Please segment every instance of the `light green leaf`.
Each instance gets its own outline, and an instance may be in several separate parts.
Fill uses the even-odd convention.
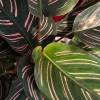
[[[55,100],[99,100],[100,98],[100,91],[99,93],[100,87],[100,62],[99,58],[93,55],[89,54],[82,50],[81,50],[73,45],[67,45],[63,43],[52,43],[45,47],[43,51],[41,47],[37,47],[33,52],[33,57],[35,62],[35,78],[37,85],[42,92],[50,99]]]

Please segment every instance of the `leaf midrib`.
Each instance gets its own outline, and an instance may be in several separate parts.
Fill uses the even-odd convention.
[[[90,89],[90,90],[83,85],[80,84],[79,82],[77,82],[74,77],[71,77],[68,73],[68,72],[65,73],[60,67],[60,66],[58,67],[58,65],[45,53],[46,48],[43,50],[43,54],[45,56],[45,58],[47,58],[51,63],[54,64],[58,70],[59,70],[66,75],[65,76],[67,76],[68,78],[71,79],[72,81],[75,82],[76,84],[85,89],[91,93],[97,96],[97,94],[95,92],[93,92],[93,90]],[[94,56],[94,55],[93,55]],[[97,57],[96,57],[97,58]],[[100,62],[100,61],[99,61]],[[90,91],[91,90],[91,91]]]

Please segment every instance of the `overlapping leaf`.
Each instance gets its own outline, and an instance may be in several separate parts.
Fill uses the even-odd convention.
[[[49,99],[58,100],[99,100],[100,98],[100,83],[100,62],[99,58],[93,55],[87,53],[79,49],[73,45],[68,45],[61,43],[53,43],[44,48],[43,53],[41,47],[37,47],[33,52],[33,56],[35,59],[36,64],[35,65],[35,79],[38,86],[41,91],[47,95]]]
[[[34,28],[37,26],[38,20],[36,17],[29,12],[28,7],[27,0],[1,0],[0,3],[0,36],[2,36],[9,44],[14,50],[21,54],[25,54],[28,53],[29,55],[30,49],[28,48],[34,48],[35,44],[34,38],[32,41],[32,38],[34,34],[35,33],[31,33],[34,26]]]
[[[34,64],[32,64],[30,60],[26,57],[22,57],[19,62],[19,66],[17,70],[17,72],[18,76],[22,83],[24,88],[25,93],[29,99],[30,100],[44,100],[45,98],[38,89],[35,82],[34,77]]]
[[[48,38],[52,35],[55,35],[56,33],[56,25],[52,19],[53,18],[47,17],[46,18],[43,14],[39,19],[39,26],[38,30],[39,31],[35,30],[36,31],[34,35],[34,38],[38,33],[38,38],[40,43],[47,39]],[[49,41],[48,39],[47,41]],[[34,30],[33,29],[33,31],[34,31]]]
[[[73,31],[75,31],[75,34],[79,37],[82,42],[90,46],[96,47],[100,47],[100,13],[99,15],[100,11],[100,2],[97,3],[91,7],[88,8],[78,15],[75,20],[73,28]]]
[[[79,0],[79,1],[72,11],[68,14],[66,16],[58,25],[57,29],[57,33],[62,35],[65,34],[66,34],[72,31],[73,23],[75,19],[75,17],[79,14],[85,9],[97,3],[98,2],[100,1],[98,0]],[[69,38],[72,38],[73,34],[69,35],[68,34]]]
[[[64,1],[60,0],[28,0],[29,6],[30,9],[33,14],[35,14],[35,15],[40,17],[41,13],[42,14],[46,16],[63,15],[67,13],[73,9],[76,4],[77,4],[78,0],[62,0]]]

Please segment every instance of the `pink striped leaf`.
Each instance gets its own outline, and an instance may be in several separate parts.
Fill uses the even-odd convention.
[[[34,64],[30,62],[32,61],[28,60],[30,59],[25,56],[21,58],[18,65],[19,65],[17,71],[18,77],[21,81],[23,85],[24,89],[24,90],[26,94],[29,99],[30,100],[45,100],[45,98],[40,91],[39,91],[34,79]]]
[[[29,54],[31,53],[29,48],[34,48],[34,47],[36,43],[35,44],[35,39],[32,39],[33,35],[34,37],[33,27],[36,28],[38,21],[38,19],[33,15],[29,12],[27,2],[26,0],[0,0],[0,29],[1,33],[0,31],[0,36],[5,39],[12,48],[17,52],[21,54],[25,54],[23,55]]]

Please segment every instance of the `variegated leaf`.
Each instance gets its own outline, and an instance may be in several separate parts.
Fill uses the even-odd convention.
[[[100,11],[100,2],[99,2],[94,5],[88,8],[78,15],[75,20],[73,28],[73,31],[75,31],[74,33],[79,37],[82,42],[90,46],[95,47],[100,47],[100,13],[99,15]]]
[[[72,31],[73,23],[75,19],[75,17],[79,14],[85,9],[97,3],[98,2],[100,1],[98,0],[79,0],[79,1],[72,11],[68,14],[67,13],[66,17],[62,20],[61,21],[58,25],[57,30],[58,35],[62,35],[65,34],[68,35],[66,34]],[[73,34],[70,34],[66,37],[72,38],[73,36]]]
[[[78,0],[62,0],[64,1],[60,0],[28,0],[29,6],[30,9],[33,14],[35,14],[35,15],[40,17],[41,13],[42,14],[46,16],[63,15],[67,13],[72,10],[75,6],[77,4]]]
[[[35,44],[34,38],[33,40],[32,38],[34,34],[35,33],[31,33],[34,26],[35,29],[37,27],[38,19],[39,18],[37,18],[29,12],[28,7],[27,0],[0,0],[0,36],[5,39],[14,50],[19,53],[22,54],[26,55],[27,54],[31,54],[29,48],[34,48]]]
[[[22,83],[26,94],[29,99],[30,100],[44,100],[45,98],[38,89],[35,82],[34,77],[34,64],[30,62],[30,60],[26,57],[25,56],[21,58],[19,62],[17,72],[18,76]]]
[[[56,34],[56,25],[51,17],[45,17],[42,13],[41,16],[39,14],[39,21],[38,25],[37,30],[33,28],[33,32],[31,33],[34,33],[33,39],[34,38],[37,36],[38,36],[39,43],[43,45],[44,46],[53,41],[55,37],[54,35]],[[29,2],[33,2],[34,1],[30,0]],[[30,5],[32,3],[29,3],[29,7]],[[32,12],[30,9],[31,13],[32,13]],[[33,14],[34,16],[34,13]]]
[[[63,43],[54,43],[50,44],[44,48],[43,53],[41,47],[37,47],[33,52],[33,57],[36,63],[35,64],[35,79],[37,84],[39,88],[49,99],[56,100],[99,100],[100,98],[100,91],[99,93],[100,85],[100,67],[100,61],[98,57],[92,55],[85,52],[86,51],[81,50],[73,45],[67,45]]]
[[[42,0],[28,0],[28,4],[30,12],[34,15],[38,17],[41,17],[42,15]]]
[[[34,28],[33,28],[33,32],[35,31],[34,36],[33,38],[36,37],[38,35],[39,43],[43,43],[45,41],[46,42],[46,41],[51,41],[49,39],[50,36],[54,36],[56,34],[56,24],[54,23],[53,19],[49,17],[46,17],[43,15],[39,18],[39,28],[38,28],[38,31],[37,30],[34,30]],[[45,41],[45,40],[47,40]]]

